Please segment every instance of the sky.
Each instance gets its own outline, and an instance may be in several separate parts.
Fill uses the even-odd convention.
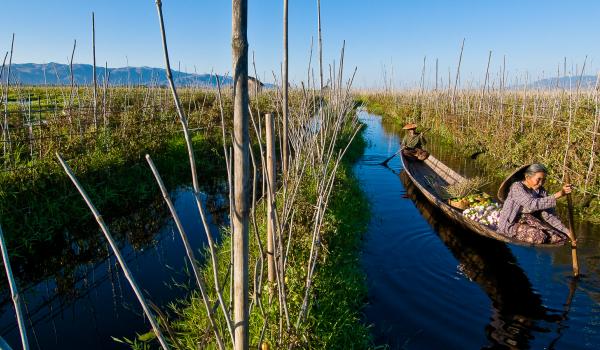
[[[440,84],[447,84],[449,71],[453,82],[459,58],[461,43],[465,39],[464,53],[461,65],[461,83],[478,85],[483,79],[491,49],[490,77],[498,77],[504,58],[509,81],[514,82],[556,76],[558,67],[567,59],[567,73],[581,70],[586,57],[585,73],[595,75],[600,64],[600,27],[596,24],[600,11],[600,1],[515,0],[487,1],[321,0],[324,66],[328,76],[329,64],[339,66],[341,48],[345,40],[344,68],[346,77],[357,67],[354,87],[381,88],[387,84],[396,88],[413,87],[420,83],[425,57],[425,80],[428,87],[435,85],[435,64],[437,59]],[[0,5],[0,55],[10,50],[11,35],[15,33],[13,63],[69,63],[74,40],[78,40],[73,62],[92,64],[91,13],[95,11],[97,64],[111,67],[138,66],[164,67],[158,18],[154,0],[73,0],[45,1],[1,0]],[[226,0],[163,0],[163,8],[172,68],[189,72],[225,74],[231,72],[231,2]],[[282,59],[282,30],[283,0],[248,0],[248,34],[251,75],[253,54],[259,78],[273,82],[273,72],[279,76]],[[290,79],[294,85],[307,80],[311,45],[313,41],[312,69],[318,77],[317,34],[317,0],[289,0],[289,45]]]

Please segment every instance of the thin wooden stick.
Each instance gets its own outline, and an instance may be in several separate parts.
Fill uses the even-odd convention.
[[[13,32],[12,37],[10,54],[9,59],[9,63],[7,71],[5,95],[4,114],[3,135],[3,155],[6,157],[7,152],[11,152],[11,144],[9,141],[10,137],[8,127],[9,129],[8,120],[8,95],[10,91],[10,80],[12,61],[15,34]]]
[[[131,286],[147,317],[163,349],[167,350],[169,347],[152,312],[128,267],[126,262],[119,249],[102,217],[73,173],[71,169],[58,152],[57,151],[56,155],[62,167],[79,192],[90,209],[115,255],[123,271],[126,278]]]
[[[97,86],[96,65],[96,61],[95,38],[95,16],[93,11],[92,14],[92,40],[93,62],[93,89],[93,117],[94,127],[97,128]]]
[[[181,222],[160,175],[149,154],[146,154],[146,159],[154,175],[163,197],[170,211],[177,228],[180,234],[188,259],[189,260],[206,309],[208,318],[214,333],[215,333],[215,338],[220,349],[224,349],[225,347],[214,318],[213,310],[210,304],[205,283],[203,279],[192,249],[183,226]]]
[[[16,282],[13,276],[8,253],[7,247],[4,238],[3,230],[0,224],[0,241],[2,256],[4,263],[6,273],[17,318],[18,325],[21,337],[22,345],[23,349],[25,350],[29,349],[29,345],[27,335],[25,323],[21,309],[21,301]]]
[[[572,258],[573,274],[576,279],[579,275],[579,266],[577,254],[577,242],[575,233],[574,224],[573,206],[571,192],[567,196],[568,218],[569,232],[570,230],[571,248]],[[570,183],[570,177],[568,173],[565,173],[565,183],[568,184]]]
[[[181,123],[186,143],[191,170],[195,201],[200,214],[207,238],[212,264],[213,275],[215,283],[215,288],[224,317],[225,318],[232,342],[235,346],[235,336],[233,328],[233,322],[228,311],[225,303],[223,297],[218,276],[218,266],[214,241],[202,205],[200,198],[200,188],[197,175],[194,152],[190,133],[188,127],[187,119],[181,107],[180,101],[173,80],[168,53],[168,51],[162,11],[162,4],[161,0],[156,0],[156,5],[159,19],[165,62],[165,69],[170,88],[179,118]]]
[[[283,69],[282,84],[283,102],[282,100],[283,108],[283,120],[282,145],[281,145],[283,157],[282,161],[283,165],[283,175],[285,179],[288,172],[289,160],[288,152],[289,154],[288,131],[288,115],[289,111],[288,90],[289,81],[288,80],[288,0],[284,0],[283,17]]]
[[[272,295],[273,287],[275,284],[275,248],[274,239],[276,235],[275,215],[274,210],[276,210],[275,197],[275,190],[276,186],[275,181],[275,136],[273,115],[268,112],[265,116],[266,144],[266,159],[267,181],[267,264],[270,298]]]

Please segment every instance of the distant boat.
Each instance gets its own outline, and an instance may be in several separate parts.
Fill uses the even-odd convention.
[[[401,158],[404,170],[415,185],[432,204],[437,207],[448,217],[455,222],[475,233],[489,238],[508,243],[527,246],[554,247],[563,245],[565,242],[537,244],[523,241],[508,237],[485,225],[464,216],[462,211],[448,204],[442,197],[434,187],[438,186],[447,186],[466,179],[462,176],[431,155],[424,161],[410,160],[401,154]]]

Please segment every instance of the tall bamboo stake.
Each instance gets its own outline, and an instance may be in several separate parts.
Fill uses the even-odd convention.
[[[462,42],[460,54],[457,68],[455,80],[454,87],[451,100],[453,112],[455,111],[455,99],[456,91],[460,75],[460,70],[464,47],[465,39],[464,37]]]
[[[8,116],[8,97],[10,86],[10,80],[12,61],[15,34],[13,32],[12,37],[10,54],[9,59],[9,63],[7,71],[6,83],[4,107],[4,113],[3,136],[3,153],[6,158],[7,150],[9,153],[11,148],[9,143]]]
[[[275,143],[274,120],[273,115],[268,112],[265,116],[266,150],[266,154],[267,186],[268,186],[267,193],[267,255],[268,279],[270,283],[270,292],[275,284],[275,254],[274,250],[275,222],[274,212],[275,208],[275,198],[274,198],[276,186],[275,185]]]
[[[320,90],[324,89],[323,88],[323,74],[322,45],[321,24],[321,11],[320,0],[317,0],[317,4],[318,24],[318,32],[319,54],[319,63],[320,85]]]
[[[231,338],[233,343],[235,343],[235,336],[233,330],[233,323],[224,301],[220,285],[218,273],[218,268],[215,245],[200,198],[200,188],[198,180],[193,147],[191,137],[188,126],[187,118],[184,113],[174,83],[169,60],[167,43],[162,12],[162,4],[161,0],[156,0],[156,4],[160,27],[165,61],[165,69],[167,78],[182,128],[187,147],[192,177],[192,182],[196,204],[206,233],[211,258],[214,282],[215,282],[215,290],[217,294],[223,315],[226,321]],[[246,76],[246,85],[247,83],[247,74]]]
[[[25,350],[29,349],[29,345],[25,325],[25,323],[21,309],[21,301],[16,282],[13,276],[8,253],[1,225],[0,226],[0,245],[6,273],[17,318],[18,325],[21,337],[22,345],[23,349]]]
[[[438,58],[436,58],[436,63],[435,68],[436,66],[435,71],[436,71],[435,76],[435,90],[437,93],[438,89]]]
[[[247,29],[247,0],[232,0],[232,49],[234,92],[234,142],[233,146],[234,154],[233,160],[235,205],[233,221],[234,281],[234,293],[235,350],[248,350],[248,258],[249,186],[249,144],[248,85],[248,52]]]
[[[283,27],[283,49],[284,53],[283,58],[283,87],[282,91],[283,95],[283,125],[282,146],[281,144],[283,155],[283,175],[285,179],[288,172],[289,161],[288,156],[289,151],[288,138],[288,83],[289,85],[288,78],[288,0],[284,0]]]
[[[73,102],[75,90],[74,87],[75,83],[74,80],[73,61],[74,55],[76,48],[76,40],[75,38],[69,66],[70,68],[70,79],[71,91],[69,103],[69,118],[71,118],[71,107]]]
[[[92,40],[93,62],[93,99],[93,117],[94,127],[97,128],[97,88],[96,65],[96,61],[95,38],[95,19],[94,12],[92,12]]]
[[[56,155],[62,167],[79,192],[90,209],[115,255],[123,271],[126,278],[131,286],[147,317],[163,349],[167,350],[169,347],[160,329],[158,324],[132,274],[128,267],[126,262],[119,249],[102,217],[73,173],[71,169],[58,152],[57,151]]]

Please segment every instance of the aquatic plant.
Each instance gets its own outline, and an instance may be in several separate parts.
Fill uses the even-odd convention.
[[[483,177],[475,176],[477,177],[468,178],[464,180],[455,182],[455,183],[442,187],[449,197],[447,198],[460,199],[480,191],[482,187],[489,183],[489,181]]]

